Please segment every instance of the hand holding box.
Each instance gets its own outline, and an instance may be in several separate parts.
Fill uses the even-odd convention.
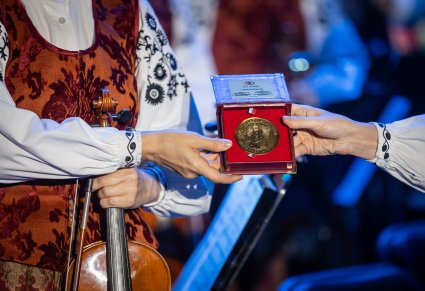
[[[217,75],[211,77],[217,104],[217,120],[219,137],[228,139],[233,142],[232,148],[221,154],[221,169],[223,173],[250,174],[295,173],[296,169],[292,131],[282,123],[281,116],[290,115],[292,104],[288,94],[283,74],[263,74],[261,75]]]

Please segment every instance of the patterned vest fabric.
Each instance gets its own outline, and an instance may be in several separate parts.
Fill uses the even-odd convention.
[[[61,122],[66,118],[75,116],[80,117],[90,124],[96,122],[89,103],[100,96],[102,87],[109,89],[112,96],[120,101],[117,110],[125,109],[132,110],[133,118],[129,125],[134,127],[139,112],[136,81],[135,77],[136,49],[139,17],[138,0],[93,0],[93,14],[95,25],[95,39],[92,46],[82,51],[69,51],[61,49],[49,43],[39,34],[26,13],[21,1],[3,0],[0,8],[2,23],[6,26],[10,53],[5,76],[6,85],[18,107],[33,111],[41,118],[46,118]],[[0,185],[0,259],[57,271],[63,271],[66,265],[71,225],[71,216],[73,189],[72,181],[37,181],[15,185]],[[143,218],[141,209],[126,211],[127,232],[129,239],[146,243],[156,248],[157,242],[151,230]],[[101,240],[102,236],[100,218],[101,209],[94,194],[86,234],[86,244]]]

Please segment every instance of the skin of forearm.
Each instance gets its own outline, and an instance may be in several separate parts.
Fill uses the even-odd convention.
[[[369,123],[353,122],[353,132],[348,136],[345,142],[348,154],[368,160],[370,160],[375,157],[378,144],[378,133],[376,128],[373,124]]]
[[[155,149],[157,148],[158,140],[157,135],[153,133],[143,133],[142,136],[142,158],[143,160],[154,161],[155,155]]]
[[[158,200],[160,193],[161,190],[160,183],[150,175],[143,171],[144,170],[139,170],[140,180],[141,181],[142,181],[139,185],[139,193],[143,193],[142,197],[143,201],[140,201],[142,205],[151,203]]]

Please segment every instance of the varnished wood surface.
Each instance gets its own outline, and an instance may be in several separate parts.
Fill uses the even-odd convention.
[[[171,278],[169,269],[164,259],[157,251],[150,247],[141,243],[129,241],[128,245],[130,264],[132,287],[132,291],[166,291],[171,290]],[[83,257],[78,290],[97,291],[103,291],[107,290],[107,276],[106,253],[106,243],[102,242],[98,242],[85,247]],[[74,263],[72,261],[69,274],[73,274]],[[72,282],[72,278],[68,278],[68,282]],[[68,287],[67,291],[72,290]]]

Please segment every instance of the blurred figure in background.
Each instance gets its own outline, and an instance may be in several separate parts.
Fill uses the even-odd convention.
[[[288,85],[291,98],[296,102],[325,106],[334,103],[357,99],[361,94],[363,86],[366,80],[369,63],[367,53],[355,28],[343,11],[339,1],[329,0],[314,1],[310,0],[294,0],[280,1],[270,0],[258,2],[254,1],[233,0],[220,2],[213,47],[213,52],[219,74],[243,74],[284,72]]]
[[[425,0],[408,0],[404,1],[392,0],[344,0],[344,6],[358,29],[361,36],[365,42],[371,59],[371,67],[368,81],[365,87],[365,92],[368,96],[387,95],[400,95],[408,97],[413,104],[411,114],[421,114],[425,107],[424,97],[425,90],[421,84],[422,69],[425,63]]]
[[[412,102],[412,110],[411,114],[420,114],[424,112],[425,108],[425,89],[422,83],[423,68],[425,65],[425,0],[407,0],[403,1],[395,0],[372,0],[373,4],[384,13],[386,20],[386,24],[389,42],[398,62],[396,71],[394,77],[396,84],[394,91],[398,94],[404,95],[410,98]]]
[[[158,11],[160,22],[164,24],[165,31],[170,37],[176,55],[184,68],[188,78],[191,82],[191,86],[197,107],[201,108],[199,117],[203,125],[215,119],[215,100],[210,81],[210,76],[216,73],[216,69],[211,50],[211,45],[214,32],[218,4],[219,0],[152,0],[151,2],[155,10]],[[205,134],[212,134],[204,130]]]
[[[335,103],[358,99],[361,95],[369,67],[369,60],[367,52],[354,26],[345,13],[340,1],[326,0],[288,0],[284,1],[268,0],[264,1],[240,0],[223,1],[215,0],[202,1],[196,0],[152,0],[151,2],[173,44],[174,49],[191,82],[197,104],[201,109],[201,121],[211,120],[215,119],[215,102],[208,77],[213,74],[239,74],[284,72],[288,83],[291,97],[295,102],[324,106]]]

